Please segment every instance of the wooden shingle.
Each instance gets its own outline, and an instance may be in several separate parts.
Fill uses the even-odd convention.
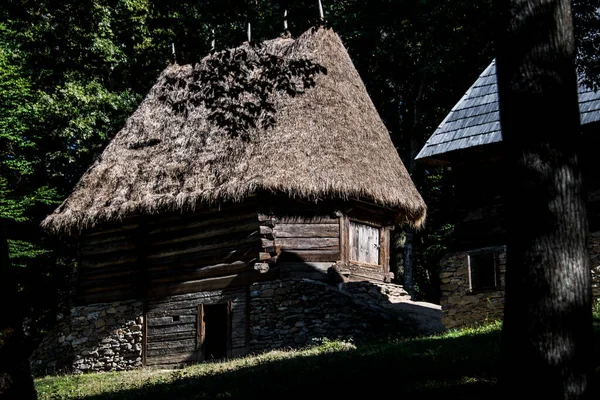
[[[435,158],[440,155],[454,151],[498,142],[502,142],[498,100],[498,92],[495,60],[493,60],[441,123],[418,154],[416,159]],[[579,91],[580,120],[582,125],[600,121],[600,91],[596,92],[580,84]]]

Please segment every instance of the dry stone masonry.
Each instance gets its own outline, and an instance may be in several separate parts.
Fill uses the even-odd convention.
[[[219,304],[229,304],[230,322],[230,357],[282,348],[295,348],[307,346],[328,339],[343,339],[357,342],[414,333],[430,333],[442,330],[439,306],[411,301],[401,286],[383,282],[353,281],[331,284],[316,280],[290,278],[251,284],[243,290],[207,291],[166,297],[154,300],[105,303],[72,308],[69,316],[62,319],[52,334],[48,336],[32,357],[32,366],[36,376],[61,372],[90,372],[128,370],[142,367],[143,363],[148,366],[168,365],[174,367],[189,362],[199,362],[209,357],[200,357],[198,343],[200,320],[203,331],[213,330],[215,313],[220,311]],[[172,356],[180,353],[181,357],[175,362]],[[144,336],[148,344],[144,354]],[[165,360],[164,350],[169,350]],[[211,309],[213,317],[208,316]]]
[[[477,252],[486,251],[494,251],[499,253],[499,265],[500,281],[497,290],[490,290],[478,292],[472,292],[469,286],[468,255],[473,252],[465,252],[450,254],[441,260],[442,269],[440,274],[442,294],[441,298],[442,312],[442,321],[446,329],[464,325],[476,324],[488,320],[501,319],[503,315],[506,259],[506,246],[485,249],[478,249]],[[590,256],[592,279],[592,289],[594,302],[600,302],[600,232],[595,232],[590,234],[588,247]]]
[[[250,339],[249,344],[251,352],[259,352],[275,348],[303,346],[324,338],[333,339],[342,339],[373,338],[384,331],[390,332],[385,328],[395,324],[401,325],[398,319],[394,319],[379,307],[372,303],[371,307],[357,303],[355,297],[335,287],[313,280],[304,279],[302,280],[284,280],[276,282],[254,284],[250,288]]]
[[[441,289],[442,322],[447,329],[463,325],[473,324],[489,320],[501,319],[503,314],[506,258],[506,248],[503,246],[484,250],[495,251],[499,253],[498,257],[500,277],[499,285],[496,290],[489,290],[478,292],[471,291],[469,280],[468,258],[469,252],[450,254],[441,260],[442,269],[440,273]]]
[[[97,304],[72,308],[70,316],[63,318],[59,325],[44,341],[32,356],[32,368],[35,375],[42,375],[65,371],[75,372],[89,372],[131,370],[142,366],[143,314],[143,303],[139,301],[120,302]]]

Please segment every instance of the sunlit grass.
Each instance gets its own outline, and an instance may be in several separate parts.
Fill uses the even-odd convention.
[[[68,399],[73,398],[106,399],[160,398],[167,399],[241,398],[279,398],[287,396],[310,395],[311,387],[321,387],[319,394],[336,397],[340,395],[352,396],[369,387],[373,395],[383,394],[386,387],[383,382],[393,382],[397,394],[406,393],[429,393],[441,390],[459,391],[464,390],[483,390],[495,384],[495,366],[499,348],[500,322],[492,322],[475,327],[453,330],[441,335],[399,339],[359,346],[349,342],[324,340],[309,348],[301,350],[281,350],[227,361],[202,363],[176,370],[146,370],[37,378],[36,385],[39,399]],[[366,381],[379,384],[363,386]],[[361,381],[363,385],[354,386]]]

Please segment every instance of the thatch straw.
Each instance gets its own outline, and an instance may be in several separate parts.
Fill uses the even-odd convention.
[[[305,33],[296,40],[280,38],[265,43],[264,50],[288,60],[307,59],[326,68],[326,73],[315,76],[315,86],[296,96],[281,92],[273,93],[275,125],[265,128],[259,122],[247,137],[230,135],[206,117],[211,114],[204,103],[190,105],[189,86],[212,55],[196,66],[171,66],[165,69],[145,100],[82,178],[72,193],[57,210],[43,221],[43,227],[55,233],[68,233],[93,227],[101,223],[121,219],[138,214],[149,214],[167,210],[190,210],[202,203],[240,201],[261,189],[316,201],[323,198],[360,199],[398,210],[398,220],[420,227],[427,208],[404,167],[376,110],[340,38],[329,29],[319,28]],[[173,105],[174,99],[181,99],[186,112],[177,111]]]

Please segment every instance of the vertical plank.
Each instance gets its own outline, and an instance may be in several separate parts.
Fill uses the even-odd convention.
[[[227,358],[231,358],[232,356],[232,302],[230,299],[227,303]]]
[[[390,229],[389,227],[385,227],[381,229],[380,244],[380,262],[383,268],[384,276],[384,281],[389,282],[390,280]]]
[[[205,332],[204,309],[204,304],[200,304],[198,307],[196,323],[196,343],[197,361],[204,361],[204,350]]]
[[[339,224],[340,246],[340,260],[345,263],[349,261],[349,248],[348,244],[349,240],[349,232],[348,221],[347,216],[343,215],[339,215]]]
[[[349,226],[349,239],[350,253],[349,251],[350,257],[350,261],[360,261],[360,240],[359,242],[360,234],[358,224],[350,221]]]
[[[350,243],[351,247],[350,254],[350,260],[376,265],[380,264],[380,259],[379,255],[380,251],[380,229],[376,227],[351,221],[350,224]]]
[[[362,232],[361,236],[365,238],[365,243],[364,262],[375,265],[379,264],[380,242],[380,232],[379,228],[367,225],[363,225],[361,228]]]

